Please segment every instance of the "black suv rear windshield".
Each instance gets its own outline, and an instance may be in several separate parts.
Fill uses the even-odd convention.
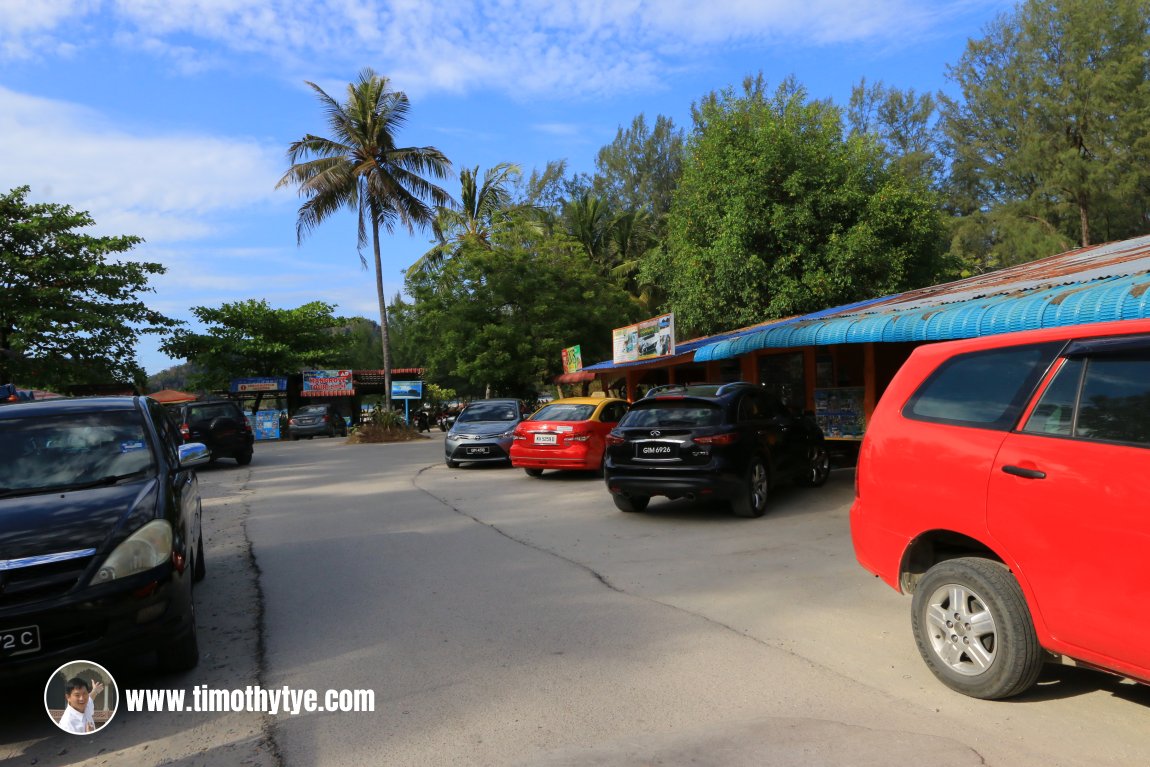
[[[694,401],[660,401],[656,404],[643,406],[638,404],[626,414],[620,422],[619,427],[642,428],[693,427],[719,426],[723,420],[723,412],[720,405]]]
[[[194,421],[211,420],[218,417],[227,417],[236,418],[238,413],[238,408],[235,403],[227,402],[216,403],[188,406],[186,413],[186,419],[190,422]]]

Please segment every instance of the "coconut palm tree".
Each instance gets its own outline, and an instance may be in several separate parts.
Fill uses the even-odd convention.
[[[433,224],[437,244],[419,258],[406,272],[409,277],[432,271],[446,260],[458,254],[463,247],[470,245],[490,249],[490,233],[500,217],[511,209],[511,195],[507,185],[522,172],[517,164],[500,163],[484,172],[482,184],[478,184],[479,168],[465,168],[460,172],[461,192],[459,207],[443,206],[438,209]]]
[[[395,135],[406,121],[411,106],[405,93],[391,90],[389,79],[365,67],[355,82],[348,85],[345,103],[339,103],[311,81],[305,83],[315,91],[325,111],[332,138],[308,134],[290,145],[287,154],[291,166],[276,186],[297,185],[305,201],[298,210],[297,241],[339,210],[348,209],[357,213],[359,254],[366,270],[367,264],[361,250],[371,238],[382,339],[386,406],[390,410],[391,376],[390,340],[381,267],[380,226],[392,234],[398,225],[413,233],[433,222],[435,209],[452,203],[450,195],[424,177],[447,178],[451,162],[435,147],[396,147]]]

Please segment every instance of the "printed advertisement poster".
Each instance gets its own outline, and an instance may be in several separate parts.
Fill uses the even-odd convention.
[[[303,383],[301,395],[305,397],[338,396],[352,396],[354,393],[351,370],[318,370],[314,371],[304,371],[302,375]]]
[[[613,333],[613,360],[614,364],[646,360],[675,354],[674,314],[669,313],[628,326],[615,329]]]
[[[562,360],[564,373],[570,373],[577,372],[582,369],[581,352],[581,345],[576,345],[562,350]]]
[[[422,393],[423,381],[415,380],[417,381],[392,381],[391,388],[391,399],[422,399]]]

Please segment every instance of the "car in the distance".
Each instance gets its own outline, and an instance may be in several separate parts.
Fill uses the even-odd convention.
[[[510,453],[512,466],[524,469],[529,476],[538,477],[547,469],[598,471],[602,468],[606,435],[618,422],[627,411],[628,405],[626,400],[608,397],[573,397],[556,400],[544,405],[516,427]]]
[[[180,433],[186,443],[202,443],[208,447],[211,462],[221,458],[233,458],[241,466],[251,464],[254,448],[254,433],[239,404],[231,400],[207,400],[170,406],[170,411],[177,422]]]
[[[193,466],[208,461],[207,447],[199,443],[184,444],[162,405],[144,397],[102,397],[38,401],[0,406],[0,679],[45,672],[79,658],[98,660],[155,651],[164,670],[187,670],[199,660],[192,585],[206,575],[200,496]]]
[[[670,385],[655,387],[634,403],[618,425],[606,436],[605,481],[617,508],[629,512],[645,510],[652,496],[725,500],[737,516],[758,517],[766,512],[769,495],[777,483],[792,482],[808,486],[822,486],[829,476],[830,463],[822,432],[810,413],[796,414],[762,387],[746,382]]]
[[[347,422],[334,405],[327,403],[305,405],[288,419],[288,432],[291,439],[296,440],[303,438],[310,439],[315,436],[347,436],[348,432]]]
[[[506,463],[510,460],[510,449],[513,441],[515,428],[525,416],[523,404],[518,400],[505,398],[474,400],[462,410],[445,436],[445,462],[448,468],[457,468],[461,462]]]
[[[953,690],[982,699],[1009,698],[1033,687],[1045,663],[1054,660],[1095,668],[1150,684],[1150,615],[1142,607],[1150,587],[1150,528],[1145,479],[1150,460],[1150,319],[1017,332],[917,347],[884,391],[867,426],[856,471],[856,495],[850,512],[853,547],[860,564],[896,590],[911,594],[911,627],[920,654],[935,677]]]

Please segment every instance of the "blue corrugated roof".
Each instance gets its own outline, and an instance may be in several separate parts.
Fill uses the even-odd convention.
[[[877,313],[855,312],[816,319],[809,316],[767,327],[742,337],[704,346],[696,351],[694,361],[720,360],[758,349],[847,343],[951,340],[1024,330],[1105,321],[1150,317],[1150,272],[1136,275],[1104,278],[1085,283],[1073,283],[1015,293],[988,296],[942,305],[936,304],[905,309],[890,307]]]
[[[583,369],[593,371],[694,360],[700,362],[733,358],[759,349],[870,342],[914,342],[959,339],[1022,330],[1106,321],[1150,317],[1150,235],[1128,240],[1087,247],[950,283],[865,301],[677,344],[676,357],[616,365],[607,360]]]

